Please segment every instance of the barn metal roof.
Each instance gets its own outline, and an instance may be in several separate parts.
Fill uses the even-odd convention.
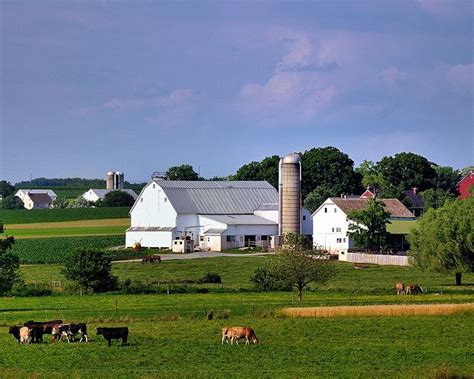
[[[93,191],[99,198],[104,199],[106,194],[107,194],[114,191],[120,191],[125,192],[129,194],[135,199],[137,198],[137,194],[131,189],[91,189],[87,191],[86,191],[82,196],[86,195],[88,191]]]
[[[278,224],[268,219],[254,215],[203,215],[203,216],[213,220],[219,222],[223,223],[227,225],[276,225]]]
[[[127,229],[126,232],[170,232],[177,228],[174,227],[131,227]]]
[[[278,193],[275,188],[265,181],[170,181],[157,179],[153,181],[158,184],[163,190],[177,213],[200,214],[251,214],[264,203],[278,203]]]

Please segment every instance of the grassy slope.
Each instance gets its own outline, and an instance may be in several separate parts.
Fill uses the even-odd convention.
[[[66,209],[60,209],[12,210],[0,209],[0,220],[8,227],[9,224],[23,224],[32,223],[55,222],[65,221],[86,220],[106,219],[117,218],[128,218],[129,207],[117,207],[113,208],[88,208]]]
[[[173,377],[250,377],[285,377],[310,376],[333,377],[426,377],[437,368],[449,366],[458,373],[471,374],[474,369],[471,353],[474,347],[473,339],[468,337],[474,328],[473,314],[425,317],[405,317],[402,323],[392,318],[380,317],[313,319],[299,319],[264,317],[262,299],[244,295],[242,307],[238,295],[215,295],[98,296],[49,298],[5,299],[2,303],[8,311],[0,313],[0,321],[6,325],[23,322],[27,319],[43,319],[62,318],[66,321],[87,321],[92,342],[85,344],[47,343],[40,345],[20,346],[5,332],[0,334],[0,376],[26,376],[32,373],[58,376],[75,374],[79,377],[136,377],[148,376]],[[259,346],[233,346],[220,344],[220,327],[229,325],[253,325],[261,342]],[[130,346],[108,348],[103,340],[94,334],[94,327],[127,325],[130,329]],[[229,320],[205,320],[204,311],[224,306],[231,309]]]

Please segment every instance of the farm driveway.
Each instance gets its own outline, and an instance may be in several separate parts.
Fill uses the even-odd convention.
[[[184,254],[180,253],[176,254],[166,254],[160,255],[162,260],[172,260],[195,259],[204,258],[221,257],[249,257],[267,255],[271,255],[275,253],[269,252],[261,253],[239,254],[230,253],[214,252],[196,252]],[[131,260],[127,260],[115,261],[112,263],[142,262],[141,259],[133,259]]]

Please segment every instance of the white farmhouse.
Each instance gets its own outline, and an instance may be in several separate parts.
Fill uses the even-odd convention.
[[[313,221],[313,245],[317,248],[322,248],[339,255],[339,260],[345,260],[345,255],[349,249],[354,248],[354,242],[347,234],[350,222],[347,216],[351,211],[364,209],[369,198],[340,198],[334,197],[328,199],[313,213],[311,217]],[[390,220],[397,228],[402,230],[402,232],[393,234],[406,234],[406,231],[412,226],[415,216],[397,199],[380,199],[385,205],[385,210],[390,213]],[[402,221],[407,225],[399,225]],[[387,228],[390,233],[390,223]]]
[[[192,241],[192,246],[207,250],[218,251],[257,244],[269,244],[270,237],[278,234],[278,192],[266,181],[170,181],[159,179],[154,179],[144,187],[131,210],[131,226],[126,233],[126,246],[131,247],[136,241],[145,247],[160,247],[171,248],[174,240],[185,239]],[[311,222],[308,215],[306,222]]]
[[[24,201],[24,197],[29,194],[47,194],[53,202],[55,200],[57,196],[55,192],[53,190],[47,189],[19,189],[15,194],[15,196],[19,197],[22,201]]]
[[[99,199],[104,199],[106,194],[110,192],[117,191],[117,190],[128,193],[129,194],[136,200],[138,196],[137,195],[132,189],[90,189],[81,195],[85,200],[96,203]]]
[[[24,205],[24,208],[31,210],[32,209],[39,209],[50,208],[51,206],[52,200],[50,196],[46,193],[28,193],[23,196],[22,200]]]

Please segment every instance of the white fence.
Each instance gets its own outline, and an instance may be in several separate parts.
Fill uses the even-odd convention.
[[[386,265],[409,266],[409,256],[395,255],[369,254],[363,253],[346,253],[348,262],[359,263],[366,263],[382,265]]]

